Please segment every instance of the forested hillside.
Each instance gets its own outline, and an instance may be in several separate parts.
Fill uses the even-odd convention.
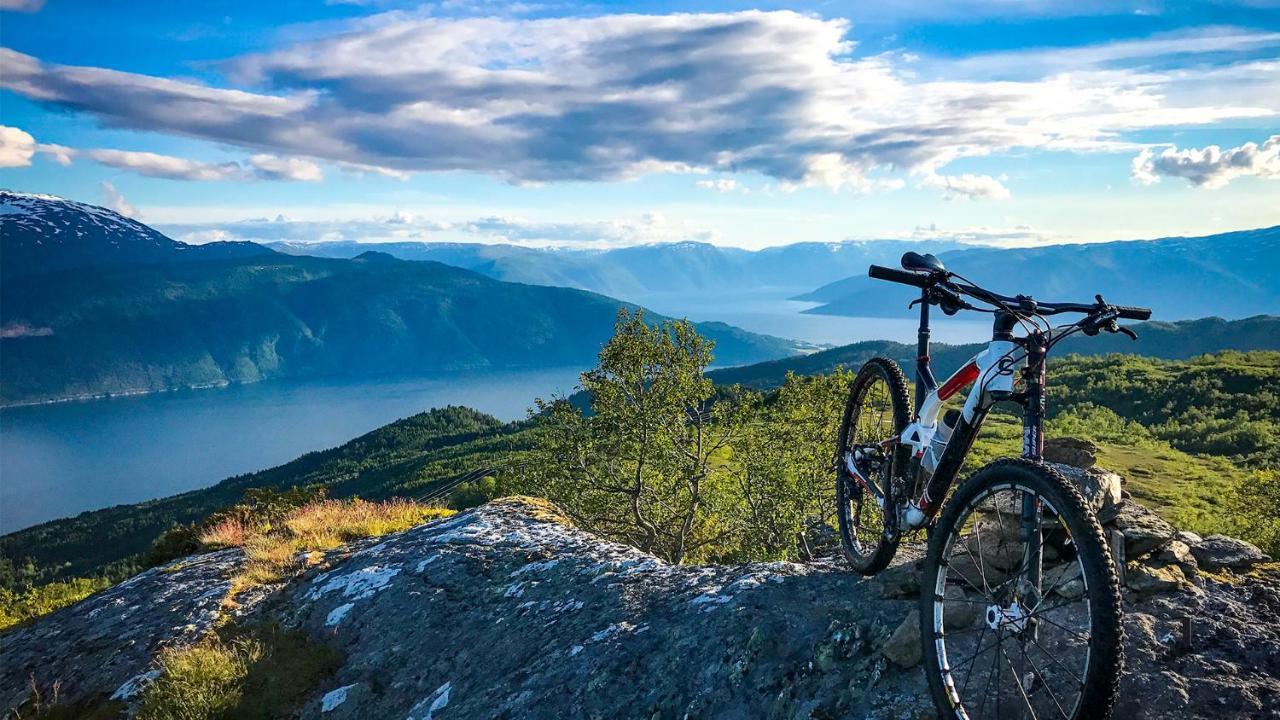
[[[1,336],[0,401],[9,403],[255,381],[271,378],[422,376],[436,371],[587,365],[608,337],[620,301],[578,290],[506,283],[439,263],[403,261],[371,252],[351,261],[277,255],[202,263],[160,264],[86,272],[71,271],[6,282],[0,290],[0,325],[25,330]],[[795,343],[710,322],[701,329],[717,341],[717,358],[730,365],[795,354]]]

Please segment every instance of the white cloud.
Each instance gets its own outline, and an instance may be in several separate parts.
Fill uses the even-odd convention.
[[[941,190],[946,199],[962,198],[973,199],[1008,199],[1012,194],[998,179],[985,175],[966,174],[956,175],[942,175],[931,172],[922,177],[921,186]]]
[[[1131,162],[1131,175],[1134,180],[1145,185],[1155,184],[1164,176],[1182,178],[1195,186],[1213,189],[1220,188],[1239,177],[1252,176],[1269,179],[1280,179],[1280,135],[1272,135],[1260,145],[1252,142],[1224,150],[1217,145],[1179,150],[1174,146],[1167,147],[1158,153],[1150,148],[1144,148]]]
[[[208,163],[172,156],[153,153],[112,149],[92,149],[84,153],[100,164],[137,173],[149,177],[187,181],[241,181],[268,180],[317,182],[323,180],[323,171],[318,164],[305,159],[254,153],[243,165],[238,162]],[[58,148],[63,153],[77,152],[61,146],[49,146]]]
[[[100,192],[102,199],[102,205],[126,217],[140,219],[142,216],[135,207],[130,204],[112,183],[104,181],[100,183]]]
[[[18,128],[7,126],[0,126],[0,167],[24,167],[29,166],[36,151],[36,143],[34,138],[28,133]]]
[[[149,177],[193,181],[213,181],[234,179],[241,174],[241,166],[234,162],[214,164],[200,162],[188,159],[148,152],[127,151],[112,149],[93,149],[85,153],[94,161],[107,166],[131,171]]]
[[[633,218],[572,222],[548,222],[513,216],[491,216],[458,221],[433,220],[400,210],[391,216],[378,219],[301,220],[260,218],[229,222],[156,223],[157,229],[185,242],[206,242],[212,240],[232,240],[313,242],[338,240],[370,242],[416,241],[502,243],[534,247],[558,247],[567,246],[601,248],[690,240],[713,242],[721,239],[718,232],[705,226],[669,218],[659,213],[646,213]]]
[[[313,162],[299,158],[281,157],[268,154],[254,154],[249,159],[249,163],[252,167],[255,175],[263,179],[315,182],[323,180],[324,175],[320,166]]]
[[[700,180],[695,182],[696,187],[713,190],[722,193],[728,193],[740,190],[746,191],[736,180],[727,178],[721,178],[714,180]]]
[[[943,229],[934,224],[926,226],[916,226],[910,234],[902,236],[907,239],[949,241],[988,246],[1005,247],[1024,247],[1057,243],[1070,242],[1072,238],[1038,229],[1030,225],[1016,225],[1008,227],[982,226],[971,226],[954,229]]]
[[[0,0],[0,11],[11,11],[29,13],[34,13],[43,8],[46,0]]]
[[[74,149],[66,146],[55,144],[46,144],[42,143],[36,145],[36,152],[47,155],[55,162],[59,165],[65,167],[71,165],[74,157],[78,152]]]
[[[53,65],[13,51],[0,50],[6,71],[0,85],[29,98],[93,114],[106,124],[196,137],[276,155],[296,156],[397,173],[456,170],[486,173],[519,183],[623,179],[654,172],[687,171],[764,174],[785,188],[816,184],[865,192],[882,187],[884,173],[913,174],[953,196],[1001,197],[1009,190],[989,176],[946,175],[943,168],[957,159],[1022,149],[1113,151],[1131,148],[1117,136],[1132,130],[1280,114],[1280,61],[1250,59],[1278,43],[1279,34],[1231,30],[1188,39],[1158,38],[1146,42],[973,58],[967,70],[947,74],[947,65],[894,54],[856,56],[848,22],[789,12],[738,13],[598,16],[524,20],[501,17],[450,19],[394,12],[359,19],[337,34],[233,59],[222,66],[243,91],[97,68]],[[1204,63],[1169,62],[1201,53]],[[1017,73],[992,69],[1026,67]]]

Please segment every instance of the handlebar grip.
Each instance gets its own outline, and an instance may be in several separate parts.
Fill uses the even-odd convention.
[[[1114,306],[1120,318],[1135,320],[1148,320],[1152,314],[1152,310],[1148,308],[1129,306]]]
[[[876,265],[870,265],[867,275],[872,278],[890,281],[922,288],[929,287],[933,283],[928,275],[898,270]]]

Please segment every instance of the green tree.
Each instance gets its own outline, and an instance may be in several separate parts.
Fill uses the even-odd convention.
[[[1257,544],[1272,557],[1280,557],[1280,511],[1280,472],[1272,470],[1255,471],[1238,483],[1237,491],[1232,497],[1231,505],[1244,537]]]
[[[802,537],[816,526],[834,524],[835,505],[833,464],[834,446],[852,374],[842,369],[831,374],[807,377],[789,374],[778,392],[762,400],[734,448],[733,476],[742,505],[737,524],[742,528],[740,558],[775,559],[794,558]]]
[[[580,526],[679,563],[733,534],[720,511],[734,502],[717,476],[720,461],[741,426],[740,404],[731,391],[712,403],[714,387],[703,373],[712,360],[713,343],[699,335],[688,321],[669,321],[654,327],[645,322],[643,312],[623,310],[618,313],[614,335],[601,350],[597,367],[581,375],[582,388],[591,396],[590,416],[563,398],[536,403],[544,417],[528,475],[532,490],[558,503]]]

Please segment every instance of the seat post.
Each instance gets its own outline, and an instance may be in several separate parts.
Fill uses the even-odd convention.
[[[922,290],[920,305],[920,324],[918,330],[917,357],[916,364],[915,413],[917,417],[926,395],[936,386],[936,382],[932,374],[929,361],[930,342],[929,313],[929,295],[927,290]]]

